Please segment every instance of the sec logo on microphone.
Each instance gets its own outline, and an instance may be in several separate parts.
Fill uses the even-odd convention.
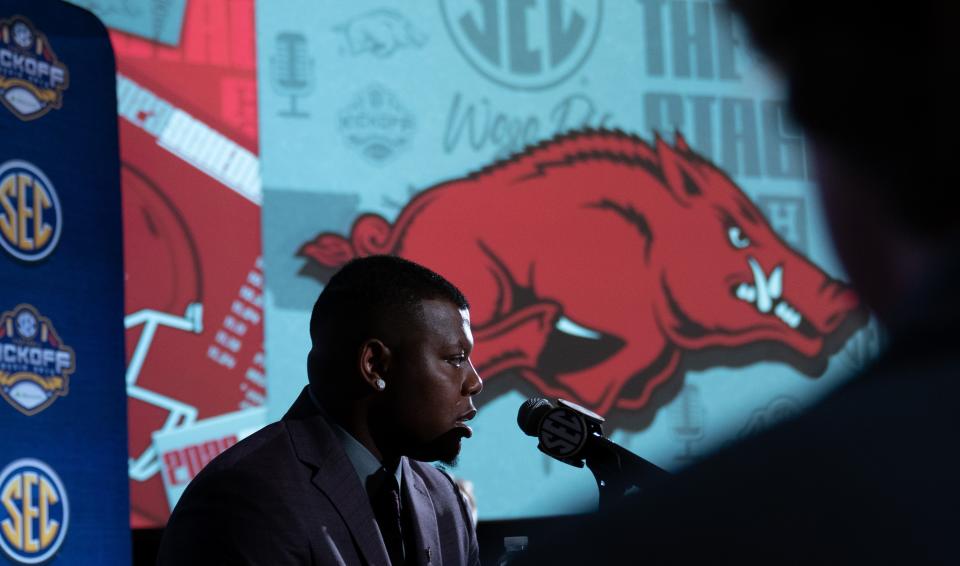
[[[5,467],[0,475],[0,548],[7,557],[16,563],[27,564],[37,564],[47,561],[58,551],[66,536],[69,520],[69,508],[67,494],[59,477],[48,465],[36,459],[24,458],[16,460]]]

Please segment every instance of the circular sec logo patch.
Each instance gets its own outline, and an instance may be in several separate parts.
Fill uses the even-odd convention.
[[[16,460],[5,467],[0,475],[0,546],[7,557],[15,562],[25,564],[35,564],[47,561],[58,551],[64,540],[68,528],[69,512],[67,494],[59,477],[48,465],[36,459],[25,458]]]
[[[447,30],[459,50],[472,66],[489,79],[508,88],[527,90],[545,89],[561,83],[579,69],[591,52],[598,35],[602,13],[602,0],[535,0],[523,1],[479,0],[475,2],[465,2],[458,0],[439,0]]]
[[[6,252],[23,261],[32,262],[38,261],[46,257],[56,248],[62,229],[61,208],[53,185],[40,169],[28,162],[21,160],[11,160],[0,165],[0,244]]]

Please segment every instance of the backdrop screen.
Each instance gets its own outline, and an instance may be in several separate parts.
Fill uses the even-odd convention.
[[[267,330],[266,346],[271,418],[279,417],[303,385],[309,310],[329,273],[351,257],[390,252],[423,263],[449,278],[469,296],[476,347],[472,360],[485,380],[475,431],[453,473],[474,484],[481,519],[567,513],[596,505],[596,487],[590,473],[549,459],[516,426],[517,409],[528,396],[565,397],[607,417],[606,432],[617,442],[668,469],[676,469],[711,450],[800,411],[874,354],[877,337],[834,260],[812,189],[810,160],[802,134],[788,120],[782,93],[748,47],[745,35],[721,3],[708,1],[503,0],[345,3],[302,1],[257,4],[257,13]]]
[[[400,255],[436,269],[464,290],[472,305],[475,365],[485,380],[476,426],[452,474],[473,483],[481,520],[577,512],[597,504],[592,475],[545,458],[515,424],[517,409],[530,396],[565,398],[605,416],[609,437],[666,469],[676,470],[717,448],[803,410],[877,355],[880,333],[848,287],[830,246],[811,181],[812,166],[803,135],[789,120],[779,84],[750,49],[744,32],[719,1],[610,0],[322,1],[193,0],[77,2],[95,11],[110,28],[117,56],[127,279],[127,335],[132,521],[135,526],[161,526],[186,484],[210,458],[285,411],[304,385],[310,308],[331,272],[350,258],[379,252]]]

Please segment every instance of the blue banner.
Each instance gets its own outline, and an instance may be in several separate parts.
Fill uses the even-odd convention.
[[[126,401],[124,381],[123,274],[115,73],[112,49],[104,26],[87,11],[64,3],[47,0],[5,0],[0,6],[0,193],[0,429],[0,555],[14,563],[122,564],[130,561],[126,436]]]

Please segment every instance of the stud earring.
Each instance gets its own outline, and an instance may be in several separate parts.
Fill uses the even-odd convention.
[[[378,378],[375,382],[375,386],[379,391],[383,391],[385,389],[386,385],[385,381],[381,378]]]

